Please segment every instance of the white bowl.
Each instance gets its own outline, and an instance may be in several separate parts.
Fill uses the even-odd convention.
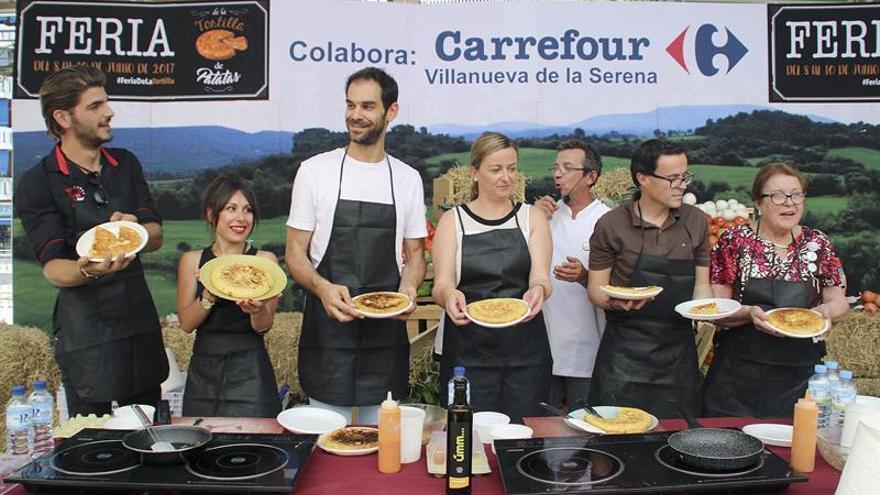
[[[482,411],[473,414],[473,426],[479,437],[482,443],[490,443],[492,439],[489,433],[489,428],[500,425],[505,425],[510,423],[510,417],[500,412]]]
[[[877,408],[880,408],[880,398],[872,396],[864,395],[858,395],[856,398],[856,403],[863,405],[870,406]]]
[[[289,409],[283,411],[277,415],[276,419],[282,426],[293,433],[312,434],[324,434],[346,426],[347,424],[345,417],[333,411],[307,406],[300,406]]]
[[[518,424],[506,424],[502,425],[499,425],[489,428],[489,435],[492,440],[492,450],[495,454],[495,440],[526,439],[531,438],[533,434],[533,429],[527,426]]]
[[[115,409],[112,414],[113,418],[131,418],[140,425],[141,424],[132,406],[128,405],[129,406],[122,406]],[[143,404],[139,404],[139,406],[150,420],[153,421],[156,408],[153,406]]]
[[[137,430],[143,428],[142,422],[133,416],[124,416],[122,417],[112,417],[106,421],[103,428],[114,430]]]

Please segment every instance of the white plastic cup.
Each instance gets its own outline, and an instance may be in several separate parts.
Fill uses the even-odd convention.
[[[880,422],[880,405],[873,403],[864,403],[854,402],[847,404],[845,411],[844,423],[841,435],[840,443],[842,447],[851,448],[853,443],[856,432],[860,423],[864,419],[873,418],[873,421]]]
[[[422,440],[422,435],[425,417],[425,411],[416,407],[400,406],[401,420],[401,463],[411,463],[416,462],[421,458]]]

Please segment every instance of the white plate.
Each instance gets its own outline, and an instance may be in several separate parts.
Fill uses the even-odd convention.
[[[104,428],[114,430],[138,430],[143,428],[142,424],[136,417],[112,417],[104,423]]]
[[[654,298],[663,291],[663,287],[658,287],[653,291],[641,294],[634,294],[617,292],[603,285],[599,287],[605,294],[612,298],[624,300],[642,300]],[[634,287],[631,289],[641,289],[646,287]]]
[[[402,309],[395,311],[396,312],[378,314],[361,311],[360,309],[355,308],[358,312],[368,318],[381,319],[397,316],[409,310],[415,302],[405,294],[392,291],[378,291],[382,293],[393,293],[405,297],[410,300],[410,305]],[[358,295],[354,297],[353,301],[365,296],[376,293],[377,292],[372,292]]]
[[[276,418],[279,423],[286,429],[294,433],[311,434],[324,434],[346,426],[346,419],[341,415],[335,412],[329,410],[306,406],[301,406],[283,410]]]
[[[709,321],[724,318],[732,315],[741,309],[741,304],[737,301],[731,299],[719,298],[708,298],[683,302],[675,306],[675,311],[685,318],[696,320]],[[694,307],[710,303],[716,303],[719,309],[719,313],[709,314],[694,314],[689,311]]]
[[[336,449],[325,445],[325,441],[329,433],[320,436],[317,443],[321,449],[329,453],[341,456],[356,456],[367,455],[378,451],[378,445],[374,447],[362,449]],[[360,428],[378,431],[376,428],[366,427],[357,427]]]
[[[568,425],[576,429],[599,434],[607,434],[605,431],[583,420],[584,417],[588,414],[585,409],[580,409],[570,412],[570,415],[577,419],[564,418],[564,422]],[[607,418],[611,418],[617,415],[618,406],[593,406],[594,409],[601,415]],[[658,426],[659,422],[658,418],[649,414],[652,419],[646,432],[652,430]]]
[[[134,250],[126,253],[126,255],[131,255],[140,252],[145,246],[148,240],[148,234],[145,228],[138,223],[127,221],[116,221],[114,222],[108,222],[98,225],[87,231],[78,239],[76,246],[77,254],[82,257],[87,257],[94,240],[97,227],[102,227],[118,236],[120,227],[124,226],[137,230],[141,238],[141,244]],[[100,258],[90,258],[90,261],[97,262],[105,261]],[[112,261],[117,258],[111,258]]]
[[[791,447],[793,427],[789,425],[773,424],[750,424],[742,428],[743,432],[759,439],[767,445],[785,447]]]
[[[522,316],[510,322],[502,323],[488,323],[472,317],[468,312],[467,307],[464,310],[466,317],[474,323],[486,328],[505,328],[513,326],[523,321],[529,314],[531,310],[531,306],[521,299],[515,299],[519,301],[528,308],[527,309],[526,313]],[[516,298],[499,298],[502,299],[514,299]]]
[[[809,334],[802,334],[792,333],[779,329],[768,322],[768,326],[781,334],[794,338],[812,338],[823,334],[830,329],[830,322],[828,319],[824,319],[825,325],[822,330]],[[768,317],[773,313],[785,309],[804,309],[802,308],[778,308],[765,312]],[[807,309],[807,311],[813,312],[821,317],[821,314],[813,310]]]

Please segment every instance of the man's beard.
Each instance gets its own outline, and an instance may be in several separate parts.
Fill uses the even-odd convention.
[[[363,133],[357,138],[351,131],[349,126],[349,133],[351,141],[357,144],[366,145],[372,145],[378,142],[382,135],[385,125],[384,115],[381,120],[374,125],[371,129]]]
[[[110,137],[105,138],[98,135],[98,130],[101,128],[95,128],[93,129],[81,124],[77,119],[73,118],[72,121],[72,128],[74,135],[80,142],[89,147],[93,147],[97,148],[103,144],[112,140],[112,132],[108,127],[107,131]]]

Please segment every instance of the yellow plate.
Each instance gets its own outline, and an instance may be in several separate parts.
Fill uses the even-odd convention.
[[[287,277],[279,265],[266,258],[254,255],[228,255],[213,259],[203,265],[199,272],[199,281],[215,296],[234,301],[244,300],[244,298],[235,298],[224,293],[215,287],[212,281],[212,275],[215,271],[232,264],[239,263],[250,265],[265,271],[271,279],[271,287],[269,291],[253,299],[262,300],[271,298],[283,292],[287,282]]]

